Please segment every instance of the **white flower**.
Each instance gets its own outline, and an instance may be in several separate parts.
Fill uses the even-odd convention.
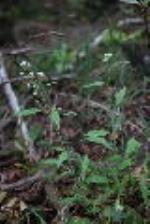
[[[105,53],[104,56],[103,60],[101,61],[106,62],[107,62],[112,58],[113,54],[111,53]]]
[[[20,62],[20,66],[23,67],[30,68],[31,67],[31,63],[25,60],[24,60]]]
[[[37,72],[37,75],[41,77],[44,77],[45,76],[44,72]]]
[[[23,72],[19,72],[19,75],[24,76],[26,74]]]

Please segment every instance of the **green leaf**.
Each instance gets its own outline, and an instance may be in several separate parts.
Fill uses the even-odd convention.
[[[76,217],[72,217],[68,222],[67,224],[91,224],[91,221],[89,219],[85,218]]]
[[[66,149],[65,148],[60,146],[57,146],[52,149],[56,150],[56,152],[64,152]]]
[[[132,224],[130,223],[135,224],[144,224],[143,218],[142,218],[140,213],[135,210],[134,208],[127,206],[126,207],[126,211],[127,209],[125,223],[128,224]]]
[[[128,158],[130,159],[124,159],[120,165],[119,168],[120,170],[124,170],[129,168],[130,166],[131,168],[132,163],[132,159]]]
[[[58,160],[56,159],[45,159],[43,160],[39,163],[43,166],[57,166],[58,162]]]
[[[94,138],[105,137],[110,133],[108,131],[104,129],[99,129],[101,130],[92,130],[85,134],[85,137],[90,138]]]
[[[81,178],[83,181],[85,177],[89,167],[90,163],[90,161],[87,155],[85,156],[84,157],[84,158],[81,164]]]
[[[129,156],[130,156],[137,153],[141,145],[142,144],[135,139],[136,138],[131,138],[127,143],[127,145],[125,151],[126,155]]]
[[[145,202],[149,207],[150,205],[150,187],[148,183],[148,178],[147,178],[143,175],[142,179],[141,177],[140,180],[140,188],[142,195],[143,198]]]
[[[15,116],[25,116],[23,117],[28,116],[34,115],[40,112],[41,112],[41,110],[37,108],[28,108],[30,109],[25,109],[21,110],[15,114],[17,115]]]
[[[40,139],[42,135],[43,131],[42,126],[41,128],[40,124],[34,124],[36,125],[32,125],[30,129],[30,136],[33,141]]]
[[[116,106],[119,106],[123,104],[126,94],[127,89],[125,88],[127,87],[123,87],[120,91],[115,94],[115,102]]]
[[[109,180],[106,176],[92,175],[86,178],[86,182],[89,184],[93,183],[96,184],[106,184],[110,181]]]
[[[93,143],[100,144],[106,147],[107,148],[112,150],[113,148],[111,144],[111,143],[108,142],[104,137],[108,135],[109,133],[109,132],[103,129],[99,130],[94,130],[90,131],[86,134],[84,136],[86,140]]]
[[[103,138],[98,138],[100,139],[96,139],[95,143],[103,145],[104,147],[108,149],[113,150],[113,148],[112,144],[105,139]]]
[[[104,82],[100,81],[95,81],[95,82],[83,85],[83,87],[81,88],[85,89],[89,89],[97,87],[100,87],[104,85]]]
[[[63,164],[63,163],[69,159],[69,157],[68,152],[63,152],[57,157],[59,158],[50,159],[46,159],[41,161],[41,165],[48,166],[57,166],[55,167],[60,168]]]
[[[55,107],[57,106],[53,106],[51,111],[50,118],[51,121],[54,129],[58,130],[56,131],[60,130],[60,115],[59,110]]]
[[[33,212],[33,209],[32,211],[34,214],[39,222],[39,224],[46,224],[46,222],[43,218],[42,215],[39,215],[41,214],[35,211]]]
[[[114,29],[112,30],[108,30],[103,39],[104,39],[103,42],[108,45],[113,45],[111,44],[116,43],[120,44],[118,43],[123,43],[127,41],[128,39],[128,35],[124,32],[122,32]],[[107,60],[107,59],[105,60],[104,58],[103,62],[106,62]]]
[[[57,166],[60,167],[63,163],[69,159],[69,156],[67,151],[62,152],[59,156]]]

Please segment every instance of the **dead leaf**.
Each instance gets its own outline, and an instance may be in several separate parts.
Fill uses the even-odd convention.
[[[110,140],[114,141],[118,139],[119,138],[119,134],[117,132],[113,132],[110,136]]]
[[[10,199],[6,205],[5,203],[5,208],[13,208],[16,204],[18,202],[18,198],[14,197],[15,198]]]
[[[21,212],[27,209],[27,206],[25,202],[21,201],[20,202],[20,210]]]
[[[3,191],[1,191],[0,194],[0,202],[1,204],[6,197],[7,195],[7,192]]]

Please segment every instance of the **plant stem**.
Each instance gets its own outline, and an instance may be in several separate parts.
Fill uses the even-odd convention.
[[[149,27],[148,14],[148,8],[145,8],[143,14],[144,21],[145,27],[145,34],[147,41],[147,45],[149,49],[150,47],[150,36]]]

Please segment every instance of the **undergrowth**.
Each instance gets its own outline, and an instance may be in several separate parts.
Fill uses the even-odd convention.
[[[124,52],[121,44],[128,43],[130,37],[114,29],[111,35],[107,37],[96,52],[90,49],[88,44],[77,51],[65,43],[63,43],[51,52],[35,55],[30,54],[25,57],[17,56],[15,60],[16,64],[13,68],[14,74],[19,74],[23,81],[25,76],[31,80],[14,84],[23,100],[28,94],[29,98],[24,104],[24,108],[16,116],[23,116],[29,123],[30,136],[33,140],[40,158],[36,165],[29,165],[24,157],[22,168],[26,173],[31,174],[40,170],[44,170],[44,184],[42,181],[42,190],[38,191],[37,184],[33,185],[33,191],[40,195],[39,203],[36,198],[30,202],[20,195],[19,199],[21,204],[19,216],[14,214],[10,215],[20,220],[15,223],[35,223],[44,224],[48,223],[85,224],[91,223],[96,224],[100,223],[107,224],[115,223],[134,224],[148,224],[150,220],[150,171],[149,142],[149,116],[147,110],[148,104],[149,84],[150,80],[147,75],[140,74]],[[20,137],[16,131],[14,138],[17,143],[16,148],[22,151]],[[137,35],[131,37],[137,40]]]

